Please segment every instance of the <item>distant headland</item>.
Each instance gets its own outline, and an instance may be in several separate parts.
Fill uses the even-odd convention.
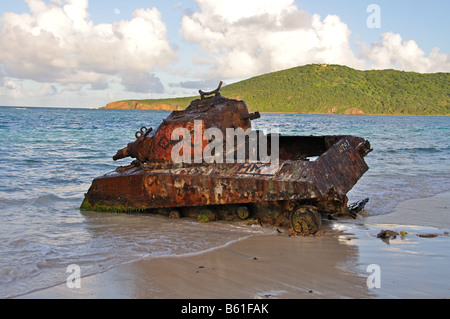
[[[245,101],[250,111],[286,113],[352,114],[411,115],[450,115],[450,73],[432,73],[428,74],[391,70],[372,70],[362,71],[339,65],[315,64],[310,64],[258,76],[225,86],[221,89],[221,93],[224,97],[240,99]],[[167,110],[169,111],[185,109],[196,96],[177,98],[137,100],[127,100],[109,103],[103,109]]]

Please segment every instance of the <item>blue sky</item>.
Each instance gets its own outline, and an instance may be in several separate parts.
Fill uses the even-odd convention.
[[[450,25],[448,17],[450,2],[445,0],[412,1],[358,0],[227,0],[154,1],[136,0],[1,0],[0,8],[0,105],[99,107],[116,100],[154,98],[195,95],[199,89],[212,89],[220,80],[229,83],[261,74],[310,63],[329,63],[346,65],[358,69],[394,69],[427,73],[450,72]],[[376,4],[376,11],[367,11],[370,4]],[[379,23],[374,27],[369,27],[368,20]]]

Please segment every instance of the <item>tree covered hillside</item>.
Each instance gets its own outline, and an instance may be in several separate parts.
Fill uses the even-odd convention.
[[[360,71],[348,67],[336,65],[306,65],[281,71],[266,74],[225,86],[221,89],[221,93],[224,97],[241,99],[245,101],[251,111],[270,112],[327,113],[340,114],[387,114],[410,115],[450,115],[450,73],[442,73],[424,74],[391,70],[380,70]],[[140,104],[148,105],[147,109],[152,109],[151,105],[157,105],[165,104],[180,108],[189,106],[187,101],[198,97],[191,98],[155,100],[139,100]]]

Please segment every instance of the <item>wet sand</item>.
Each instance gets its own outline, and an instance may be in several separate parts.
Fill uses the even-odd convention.
[[[327,298],[337,299],[412,298],[450,298],[450,238],[448,233],[450,228],[450,191],[430,198],[417,199],[400,203],[394,213],[382,216],[362,217],[357,220],[335,221],[324,221],[320,233],[313,237],[289,237],[287,230],[280,234],[274,229],[272,235],[257,235],[206,253],[192,256],[151,258],[120,266],[100,274],[81,278],[81,289],[70,289],[64,284],[25,295],[19,298],[90,298],[187,299],[286,299]],[[376,238],[379,231],[388,229],[400,233],[396,238],[386,239]]]

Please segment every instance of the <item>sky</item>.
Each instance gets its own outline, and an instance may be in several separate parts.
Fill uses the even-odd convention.
[[[98,108],[110,102],[127,99],[147,99],[198,95],[198,89],[207,90],[214,89],[221,80],[227,84],[271,72],[313,63],[341,64],[360,70],[381,69],[392,69],[425,73],[450,72],[450,1],[446,0],[368,0],[176,0],[154,1],[141,0],[0,0],[0,106],[78,107]]]

